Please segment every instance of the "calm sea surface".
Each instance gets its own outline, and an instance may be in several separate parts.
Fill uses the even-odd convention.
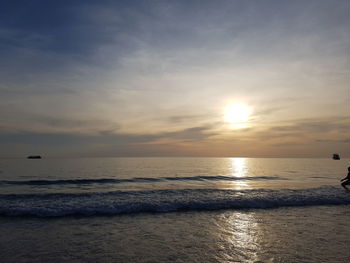
[[[88,158],[84,159],[44,159],[38,160],[0,159],[0,254],[4,262],[222,262],[348,262],[350,258],[348,246],[350,242],[350,194],[340,187],[339,180],[346,176],[350,160],[313,159],[239,158]]]

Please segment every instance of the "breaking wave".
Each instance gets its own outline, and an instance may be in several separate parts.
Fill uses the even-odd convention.
[[[350,204],[350,193],[338,187],[327,186],[317,188],[301,189],[294,190],[290,189],[276,190],[235,190],[201,189],[165,190],[143,191],[118,191],[103,193],[81,193],[77,194],[71,193],[15,194],[0,194],[0,215],[5,216],[26,216],[53,217],[77,215],[83,216],[106,215],[114,215],[149,212],[154,213],[181,211],[200,211],[226,209],[240,209],[257,208],[261,209],[294,206],[337,205]]]

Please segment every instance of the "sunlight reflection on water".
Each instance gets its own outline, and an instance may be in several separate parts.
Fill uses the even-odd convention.
[[[238,178],[242,178],[246,177],[247,173],[247,166],[246,162],[247,162],[246,158],[230,158],[230,163],[231,175],[234,177]],[[247,181],[240,180],[232,182],[232,186],[236,189],[245,189],[250,186],[248,182]]]
[[[221,224],[217,225],[220,227],[221,239],[226,241],[219,245],[221,253],[218,257],[220,262],[259,262],[259,253],[261,249],[261,231],[260,226],[253,213],[236,212],[232,213],[226,213],[222,218]]]

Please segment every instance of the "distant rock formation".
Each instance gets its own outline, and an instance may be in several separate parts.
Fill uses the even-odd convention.
[[[28,159],[41,159],[43,158],[39,155],[31,155],[26,158]]]

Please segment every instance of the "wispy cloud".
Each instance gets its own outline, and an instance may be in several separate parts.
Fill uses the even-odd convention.
[[[64,1],[52,3],[37,1],[24,4],[13,1],[4,1],[0,10],[0,114],[2,142],[26,145],[26,137],[32,145],[50,146],[51,140],[76,142],[80,145],[75,153],[90,155],[116,152],[106,145],[114,140],[128,154],[156,152],[165,154],[171,152],[171,145],[180,149],[177,154],[190,152],[190,146],[198,152],[209,152],[215,148],[215,153],[221,155],[243,150],[247,154],[272,152],[268,146],[300,142],[309,148],[311,140],[345,140],[350,125],[346,115],[349,110],[350,52],[350,1],[295,1],[286,3],[279,1],[103,1]],[[250,129],[228,130],[222,118],[224,106],[233,101],[248,104],[253,110]]]

